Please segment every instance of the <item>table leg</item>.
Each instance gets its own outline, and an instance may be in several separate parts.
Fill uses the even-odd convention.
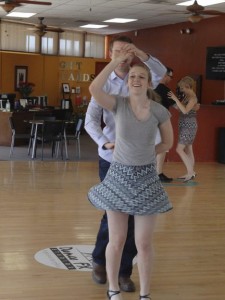
[[[35,133],[33,139],[33,143],[32,147],[33,145],[32,150],[32,158],[33,160],[35,156],[36,146],[37,136],[38,124],[35,124]]]
[[[66,160],[68,160],[69,159],[68,154],[67,140],[66,133],[66,127],[65,125],[64,132],[64,142],[65,146]]]
[[[34,132],[34,124],[31,125],[31,130],[29,142],[28,151],[28,155],[30,155],[30,151],[33,144]]]

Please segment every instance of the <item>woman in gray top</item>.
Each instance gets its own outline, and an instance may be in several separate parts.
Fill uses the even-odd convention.
[[[90,92],[99,104],[104,108],[113,112],[116,126],[116,138],[112,164],[104,180],[99,184],[91,188],[88,194],[89,199],[94,206],[107,211],[109,230],[109,241],[106,251],[106,266],[109,283],[109,289],[107,293],[108,299],[121,300],[118,282],[118,274],[122,252],[127,234],[127,224],[129,213],[135,216],[135,240],[138,253],[137,257],[140,281],[140,299],[150,299],[150,278],[152,266],[153,252],[152,239],[157,213],[169,211],[172,207],[156,172],[155,155],[171,148],[173,141],[173,133],[168,110],[158,103],[154,102],[146,95],[151,86],[151,78],[149,70],[143,65],[135,65],[130,70],[128,78],[129,97],[116,96],[105,93],[103,89],[106,79],[116,66],[122,63],[135,54],[131,52],[130,46],[126,45],[122,50],[114,54],[111,61],[95,79],[90,86]],[[155,136],[158,127],[162,137],[162,142],[155,147]]]

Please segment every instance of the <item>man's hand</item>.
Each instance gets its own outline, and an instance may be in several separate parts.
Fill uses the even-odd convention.
[[[127,49],[126,47],[126,49],[133,53],[134,53],[134,55],[138,57],[142,62],[147,61],[149,59],[149,55],[147,54],[143,51],[138,48],[133,44],[126,44]]]
[[[103,146],[103,149],[110,150],[110,149],[114,149],[115,144],[110,142],[107,142],[109,143],[105,143]]]
[[[126,62],[124,61],[131,59],[129,58],[133,59],[134,55],[134,54],[133,50],[128,47],[129,44],[124,45],[121,49],[122,50],[117,50],[112,52],[112,58],[111,56],[112,61],[119,62],[117,63]]]

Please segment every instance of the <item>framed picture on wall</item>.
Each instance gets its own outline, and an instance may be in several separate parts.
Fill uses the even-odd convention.
[[[68,83],[62,83],[62,87],[63,93],[70,93],[70,87]]]
[[[15,83],[14,85],[15,91],[19,91],[21,81],[22,82],[27,82],[28,76],[28,67],[26,66],[15,66]]]

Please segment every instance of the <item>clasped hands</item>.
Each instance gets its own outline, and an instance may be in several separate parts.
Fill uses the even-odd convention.
[[[116,50],[112,51],[112,60],[119,62],[119,63],[127,60],[131,58],[133,59],[135,57],[138,50],[133,44],[125,44],[120,50]]]

